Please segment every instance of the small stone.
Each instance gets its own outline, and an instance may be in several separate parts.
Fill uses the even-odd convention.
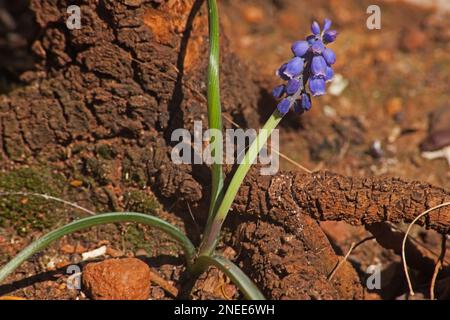
[[[111,259],[96,263],[91,263],[85,266],[82,279],[84,288],[91,298],[95,300],[145,300],[149,299],[151,274],[148,265],[136,258],[126,258],[122,259]]]

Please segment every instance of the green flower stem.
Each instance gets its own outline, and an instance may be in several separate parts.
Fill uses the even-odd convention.
[[[202,243],[200,247],[200,255],[212,255],[218,240],[222,226],[239,189],[244,179],[250,168],[255,161],[259,153],[267,141],[273,130],[280,122],[283,116],[276,109],[267,121],[258,135],[249,148],[242,162],[238,167],[233,177],[214,218],[211,224],[207,226]]]
[[[222,133],[222,122],[220,96],[219,62],[219,53],[220,49],[219,42],[219,18],[216,0],[207,0],[208,7],[209,29],[210,49],[209,58],[207,86],[208,116],[209,129]],[[220,200],[222,193],[224,176],[223,178],[222,161],[212,163],[212,185],[210,206],[207,225],[211,223],[216,207],[216,203]],[[212,157],[221,160],[223,147],[222,140],[212,137],[210,142],[210,146],[213,151]]]
[[[234,284],[236,284],[241,291],[244,295],[246,299],[251,300],[265,300],[264,296],[252,281],[240,268],[230,261],[222,257],[218,256],[200,256],[197,260],[195,266],[193,270],[194,273],[198,274],[206,270],[210,266],[212,265],[216,267],[229,277]]]
[[[13,259],[0,269],[0,282],[2,281],[20,265],[32,255],[42,250],[65,235],[90,227],[102,224],[121,222],[133,222],[145,224],[157,228],[171,236],[180,243],[184,251],[189,269],[191,267],[195,254],[195,248],[189,239],[177,228],[165,221],[153,216],[138,213],[126,212],[120,212],[118,213],[106,213],[80,219],[64,226],[47,234],[41,238],[35,241],[23,250]]]

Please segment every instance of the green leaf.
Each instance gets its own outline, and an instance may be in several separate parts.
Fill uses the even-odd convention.
[[[208,118],[209,128],[222,133],[222,121],[220,97],[220,81],[219,74],[220,60],[219,55],[220,51],[219,38],[219,18],[217,5],[215,0],[208,0],[209,35],[210,43],[207,86],[208,114]],[[223,177],[222,163],[212,163],[212,180],[211,199],[207,225],[211,223],[215,212],[217,202],[221,200],[222,194],[224,175]],[[223,154],[223,144],[222,140],[212,138],[210,142],[210,146],[216,156],[220,159]]]
[[[249,148],[243,160],[237,169],[229,185],[212,223],[207,226],[202,243],[200,247],[200,255],[212,255],[218,240],[222,226],[239,189],[250,168],[255,161],[259,153],[267,141],[271,134],[283,117],[276,109],[267,121],[258,135]]]
[[[216,267],[221,270],[224,274],[228,276],[234,284],[238,286],[238,287],[244,295],[246,299],[251,300],[265,300],[265,298],[258,288],[246,274],[237,266],[232,262],[222,257],[218,256],[200,256],[197,260],[193,268],[194,272],[201,272],[207,269],[207,267],[212,265]]]
[[[122,222],[133,222],[145,224],[159,229],[172,237],[179,242],[183,249],[187,260],[188,267],[191,267],[195,254],[195,248],[192,243],[179,229],[165,221],[153,216],[139,213],[127,212],[118,212],[114,213],[106,213],[80,219],[64,226],[47,234],[41,238],[33,242],[8,263],[0,269],[0,283],[22,263],[34,254],[42,250],[65,235],[90,227],[103,224]]]

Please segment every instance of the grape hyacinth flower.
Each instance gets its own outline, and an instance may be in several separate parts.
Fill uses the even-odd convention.
[[[335,75],[332,66],[336,61],[336,56],[333,50],[326,46],[335,41],[337,37],[337,30],[330,30],[332,23],[330,19],[325,19],[322,30],[318,22],[314,21],[311,26],[312,35],[308,36],[306,40],[294,42],[291,48],[294,56],[291,60],[284,64],[277,70],[276,75],[287,83],[278,86],[273,89],[273,96],[277,99],[281,99],[277,107],[279,112],[284,115],[293,107],[295,111],[302,113],[311,109],[312,104],[311,100],[311,96],[318,96],[326,94],[326,82],[331,81]],[[309,92],[305,89],[308,82]]]

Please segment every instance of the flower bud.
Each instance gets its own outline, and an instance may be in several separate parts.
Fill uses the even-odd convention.
[[[312,105],[310,95],[306,93],[303,93],[301,97],[301,105],[302,109],[306,111],[310,110]]]
[[[283,72],[283,74],[289,78],[292,78],[300,75],[302,72],[304,68],[304,62],[303,58],[295,57],[289,61],[286,65],[286,67]]]
[[[337,37],[338,34],[336,30],[329,30],[325,32],[323,36],[323,40],[327,43],[331,43],[335,41]]]
[[[328,82],[332,80],[334,76],[334,72],[332,68],[328,66],[327,66],[326,70],[325,81]]]
[[[324,58],[328,65],[333,65],[336,61],[336,56],[333,50],[326,48],[323,52],[322,54]]]
[[[319,96],[324,95],[326,91],[326,87],[325,80],[319,77],[313,77],[309,82],[309,87],[311,92],[313,96]]]
[[[300,113],[300,114],[304,112],[304,111],[301,106],[301,102],[298,100],[294,102],[293,106],[294,110],[296,113]]]
[[[306,54],[310,47],[308,42],[306,41],[298,41],[294,42],[291,48],[294,55],[298,57],[302,57]]]
[[[318,37],[314,35],[309,35],[306,39],[306,40],[310,46],[316,41],[318,40]]]
[[[318,40],[314,42],[311,47],[313,53],[316,54],[322,54],[322,53],[325,49],[325,47],[322,41]]]
[[[297,79],[292,79],[288,81],[286,88],[286,92],[288,95],[292,95],[296,93],[301,87],[301,82]]]
[[[282,100],[281,100],[277,106],[278,111],[283,115],[285,115],[289,110],[291,102],[290,99],[286,98]]]
[[[332,24],[331,20],[326,18],[327,19],[324,19],[323,33],[324,32],[325,32],[329,30]]]
[[[326,76],[326,72],[327,64],[325,60],[322,56],[316,56],[312,58],[311,70],[314,76],[321,76],[325,77]]]
[[[314,35],[319,35],[321,31],[320,28],[320,26],[317,21],[314,21],[311,26],[311,30]]]
[[[276,87],[275,87],[272,92],[274,98],[279,99],[283,95],[285,87],[284,85],[280,85]]]
[[[284,80],[288,80],[291,79],[284,74],[285,69],[286,71],[287,63],[286,63],[281,66],[280,67],[276,72],[276,75],[282,79]]]

